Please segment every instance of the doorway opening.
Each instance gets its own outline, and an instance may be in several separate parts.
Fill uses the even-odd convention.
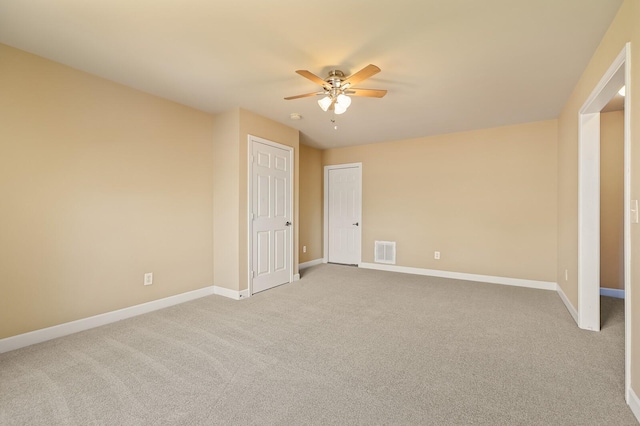
[[[624,321],[624,264],[624,97],[622,93],[617,93],[603,109],[600,115],[600,237],[600,320],[601,328]]]
[[[601,230],[601,112],[623,86],[629,87],[630,75],[630,47],[628,43],[616,58],[584,104],[579,113],[578,241],[578,326],[585,330],[599,331],[601,326],[600,286]],[[630,186],[630,96],[627,92],[624,101],[623,194],[623,267],[624,290],[627,300],[630,296],[630,225],[632,221],[632,213],[636,213],[633,222],[637,223],[637,209],[631,212]],[[625,396],[628,402],[630,384],[630,320],[629,303],[625,307]]]

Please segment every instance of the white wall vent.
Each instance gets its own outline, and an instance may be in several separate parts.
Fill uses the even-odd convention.
[[[396,242],[384,241],[375,241],[375,251],[374,260],[376,263],[395,264],[396,262]]]

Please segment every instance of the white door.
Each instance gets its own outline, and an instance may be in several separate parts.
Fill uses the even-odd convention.
[[[258,142],[254,137],[251,141],[251,171],[252,185],[250,190],[252,201],[251,234],[252,256],[251,267],[252,293],[256,293],[291,281],[292,261],[292,223],[291,190],[292,175],[291,150],[277,147],[271,144]]]
[[[361,164],[350,166],[330,166],[326,167],[327,183],[327,213],[328,218],[327,223],[328,234],[327,249],[327,261],[333,263],[356,265],[361,262]]]

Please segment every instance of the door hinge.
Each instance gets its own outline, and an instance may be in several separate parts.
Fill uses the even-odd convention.
[[[253,279],[254,277],[255,279],[256,275],[255,271],[251,271],[251,275]]]

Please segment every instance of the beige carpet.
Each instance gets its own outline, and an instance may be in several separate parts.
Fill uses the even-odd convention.
[[[637,424],[623,397],[624,333],[623,302],[603,297],[603,331],[596,333],[579,330],[555,292],[373,271],[334,265],[321,265],[305,270],[301,281],[273,289],[241,302],[212,296],[103,327],[0,355],[0,425],[17,425],[285,424],[572,425],[630,425]]]

